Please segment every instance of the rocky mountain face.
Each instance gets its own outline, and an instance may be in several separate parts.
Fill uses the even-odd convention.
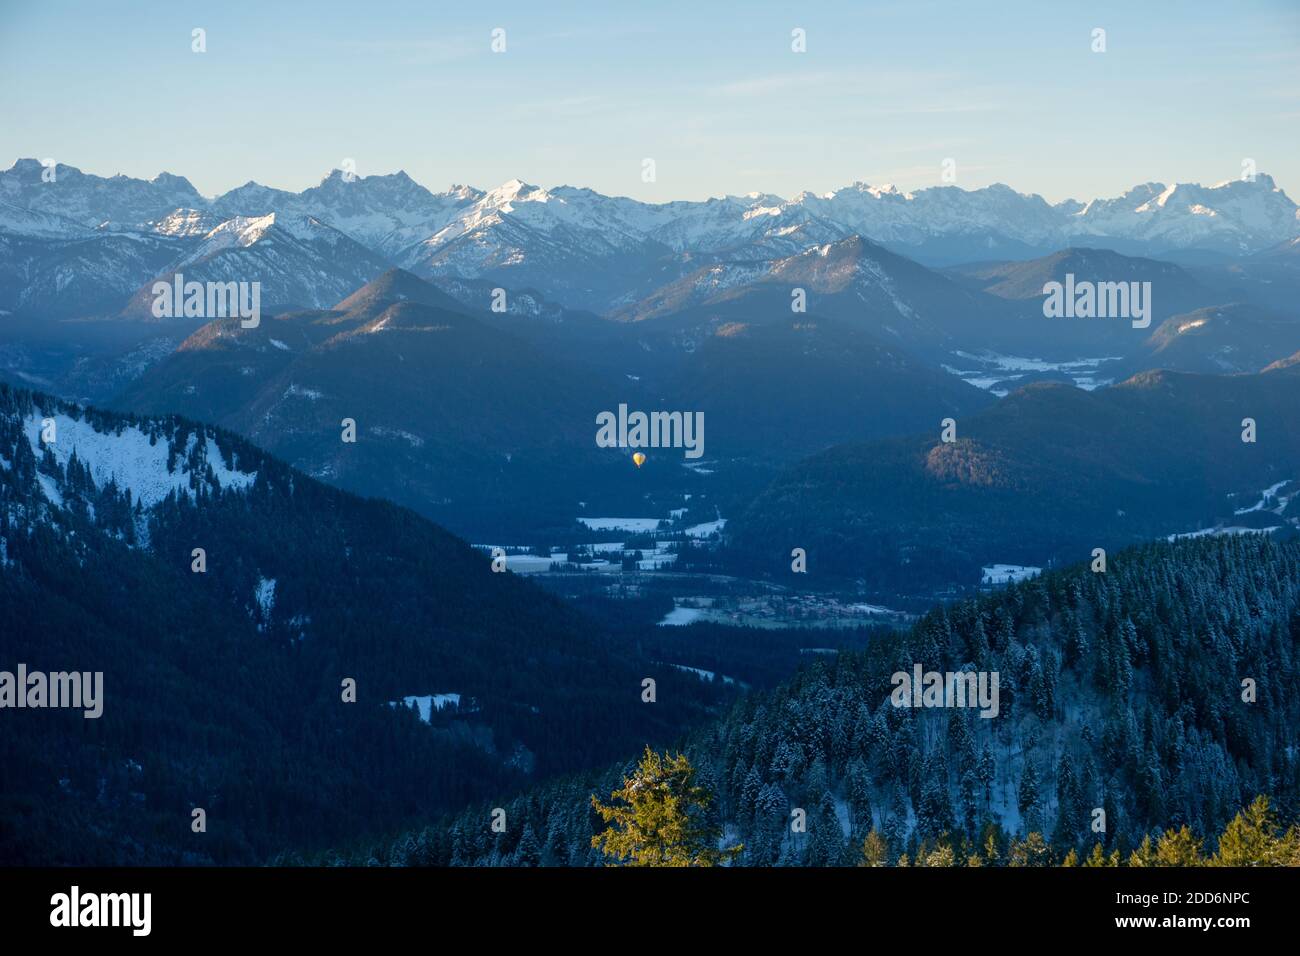
[[[1147,183],[1117,198],[1053,204],[1002,185],[969,191],[950,186],[909,192],[859,183],[820,195],[805,192],[791,199],[761,194],[655,205],[575,187],[540,188],[515,179],[489,191],[460,185],[434,194],[401,172],[367,177],[335,170],[318,185],[296,194],[251,182],[214,198],[202,197],[185,178],[164,173],[148,181],[122,176],[106,178],[25,158],[0,174],[0,235],[51,244],[50,255],[57,257],[62,243],[91,236],[163,236],[196,246],[243,227],[225,224],[275,215],[281,224],[312,219],[329,226],[381,259],[428,277],[486,278],[514,287],[529,286],[571,308],[616,312],[699,267],[701,256],[727,261],[775,261],[856,235],[928,264],[1031,258],[1071,244],[1153,255],[1183,250],[1242,257],[1296,239],[1297,205],[1267,176],[1212,185]],[[14,286],[0,286],[0,308],[35,311],[52,305]],[[121,251],[120,282],[150,279]],[[313,273],[326,286],[339,279],[326,267]],[[322,287],[315,300],[329,302],[332,292]]]

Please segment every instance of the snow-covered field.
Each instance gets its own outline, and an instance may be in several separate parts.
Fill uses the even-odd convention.
[[[1000,396],[1007,394],[1007,389],[994,389],[995,385],[1028,376],[1050,372],[1055,372],[1069,377],[1078,388],[1091,390],[1109,383],[1108,379],[1099,378],[1098,371],[1103,362],[1116,360],[1116,356],[1088,357],[1057,362],[1031,357],[1009,356],[989,351],[971,353],[959,351],[955,354],[973,368],[959,368],[948,365],[942,367],[972,385]]]
[[[401,701],[388,702],[391,707],[403,706],[408,707],[416,706],[421,721],[428,723],[434,710],[440,711],[449,705],[458,708],[460,704],[461,695],[457,693],[442,693],[430,695],[404,697]]]
[[[1042,571],[1041,567],[1026,566],[1006,564],[995,564],[982,568],[981,583],[994,585],[1016,583],[1038,576]]]
[[[684,626],[703,618],[704,613],[702,609],[677,605],[662,619],[658,622],[658,626]]]
[[[536,574],[551,571],[554,566],[563,566],[571,563],[570,554],[557,549],[544,557],[529,553],[509,553],[509,549],[506,549],[506,569],[512,572],[522,574]],[[617,573],[622,571],[622,557],[629,552],[621,542],[591,544],[593,559],[582,558],[571,562],[584,570],[606,573]],[[674,563],[678,559],[671,542],[662,542],[651,548],[637,548],[641,555],[638,565],[639,570],[652,571]],[[497,545],[476,545],[472,546],[490,554]]]
[[[1279,498],[1278,493],[1284,487],[1292,483],[1291,479],[1284,479],[1265,489],[1260,492],[1260,499],[1253,505],[1235,510],[1233,514],[1240,515],[1265,510],[1271,498],[1274,503],[1272,510],[1281,510],[1278,506],[1288,501],[1290,496]]]
[[[694,673],[699,676],[702,680],[713,680],[716,678],[727,684],[736,684],[735,679],[725,675],[717,675],[712,671],[680,664],[670,664],[670,666],[683,671]]]
[[[892,615],[898,613],[890,609],[882,606],[860,603],[848,605],[851,610],[858,611],[871,615]]]
[[[728,520],[724,518],[719,518],[714,521],[696,525],[686,528],[684,532],[688,537],[697,538],[705,538],[722,531]]]
[[[883,606],[860,603],[842,603],[835,598],[824,595],[768,592],[744,595],[674,597],[674,609],[657,622],[659,626],[684,626],[696,622],[710,622],[734,626],[766,628],[831,628],[854,627],[877,624],[900,624],[910,619],[910,615]]]
[[[679,525],[689,509],[683,507],[670,510],[668,517],[577,517],[576,521],[590,531],[615,532],[653,538],[653,544],[628,549],[625,541],[607,541],[582,544],[581,556],[574,556],[559,547],[553,547],[547,556],[532,554],[529,547],[476,544],[472,547],[491,553],[497,547],[505,551],[507,569],[516,573],[531,574],[548,572],[555,567],[572,563],[586,570],[617,574],[623,570],[623,559],[636,551],[641,553],[636,565],[640,571],[662,570],[676,562],[683,537],[694,540],[708,539],[722,532],[728,520],[719,516],[712,520],[683,528]]]
[[[592,530],[614,530],[636,532],[648,532],[657,530],[662,519],[658,518],[629,518],[611,517],[589,518],[578,517],[577,521]]]
[[[1266,534],[1277,530],[1282,526],[1274,526],[1263,528],[1253,528],[1236,526],[1201,529],[1189,532],[1168,535],[1167,540],[1171,542],[1176,540],[1235,534],[1249,534],[1253,533]]]

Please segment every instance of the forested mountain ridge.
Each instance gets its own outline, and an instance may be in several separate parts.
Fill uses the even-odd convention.
[[[726,528],[734,564],[788,579],[791,548],[806,549],[809,575],[828,578],[868,577],[882,586],[918,588],[977,584],[981,567],[1006,562],[1040,567],[1082,559],[1098,546],[1112,551],[1153,538],[1230,526],[1289,528],[1298,521],[1290,496],[1300,481],[1300,432],[1294,426],[1294,410],[1300,402],[1300,376],[1295,368],[1280,368],[1257,375],[1219,376],[1160,371],[1142,373],[1121,384],[1088,392],[1066,385],[1036,384],[1017,390],[992,407],[955,421],[953,440],[945,441],[939,421],[928,434],[835,447],[788,468]],[[1254,507],[1274,485],[1284,494],[1266,508]]]
[[[829,865],[857,863],[870,832],[884,839],[886,863],[938,846],[982,854],[990,838],[1003,860],[1014,836],[1044,835],[1033,858],[1040,863],[1090,855],[1095,843],[1126,858],[1150,833],[1184,826],[1212,840],[1257,794],[1267,794],[1284,824],[1300,818],[1300,705],[1293,692],[1300,678],[1300,544],[1249,535],[1146,545],[1113,556],[1104,574],[1076,566],[927,614],[906,634],[811,664],[785,687],[741,699],[728,716],[689,736],[684,750],[713,799],[709,822],[726,834],[724,844],[744,843],[741,865]],[[606,799],[633,764],[544,786],[505,805],[507,830],[492,833],[486,807],[342,858],[357,862],[426,865],[595,865],[603,860],[590,841],[600,827],[589,798]],[[975,670],[1000,673],[999,715],[984,720],[969,708],[898,708],[891,703],[892,675],[919,664],[931,671]],[[792,813],[806,813],[806,833],[792,833]]]
[[[1144,370],[1157,368],[1208,374],[1234,374],[1258,372],[1283,359],[1300,343],[1300,324],[1249,304],[1233,303],[1197,309],[1186,314],[1172,316],[1159,325],[1139,350],[1125,359],[1103,366],[1106,375],[1119,382]]]
[[[505,795],[541,776],[606,762],[648,737],[669,738],[731,692],[626,647],[588,618],[511,573],[492,573],[488,559],[444,530],[396,506],[334,490],[284,465],[235,435],[174,417],[137,418],[106,413],[0,385],[0,670],[103,672],[103,716],[85,720],[80,710],[4,710],[0,746],[0,858],[8,862],[96,864],[257,861],[286,848],[306,849],[380,830],[491,794]],[[654,708],[641,703],[641,680],[653,675],[668,700]],[[206,809],[208,832],[190,831],[192,809]],[[389,702],[419,697],[422,715]],[[344,680],[355,680],[355,703],[345,701]]]
[[[177,412],[233,430],[311,475],[357,493],[390,499],[475,540],[571,527],[584,501],[595,507],[637,507],[647,486],[698,495],[702,483],[747,499],[751,478],[737,465],[711,481],[680,467],[639,472],[636,487],[628,485],[628,451],[598,448],[594,441],[598,413],[619,407],[697,410],[709,423],[707,451],[709,458],[744,457],[783,464],[840,442],[906,434],[944,416],[971,414],[993,402],[991,396],[849,324],[808,315],[790,317],[789,302],[760,321],[747,309],[724,309],[622,325],[572,313],[559,320],[489,311],[486,293],[475,307],[460,304],[436,287],[402,270],[390,270],[328,310],[280,314],[244,330],[237,318],[212,320],[123,389],[110,404],[142,415]],[[344,416],[354,418],[364,439],[343,454],[335,435]]]
[[[595,410],[616,406],[624,390],[593,372],[542,352],[506,330],[494,328],[456,303],[444,308],[445,294],[411,277],[409,287],[385,282],[386,276],[348,297],[337,310],[289,313],[264,320],[257,329],[241,330],[236,319],[213,320],[114,399],[114,407],[147,415],[174,411],[236,431],[312,476],[363,495],[387,498],[465,534],[468,514],[479,520],[475,531],[501,514],[525,514],[548,507],[567,524],[574,506],[567,491],[616,464],[600,456],[593,443]],[[355,420],[360,440],[349,448],[337,442],[341,419]]]

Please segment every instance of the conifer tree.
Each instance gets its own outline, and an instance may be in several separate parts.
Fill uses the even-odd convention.
[[[1160,838],[1156,846],[1155,861],[1157,866],[1198,866],[1204,863],[1201,853],[1202,841],[1195,836],[1185,824],[1178,830],[1168,829]]]
[[[1131,854],[1128,861],[1128,867],[1148,867],[1156,865],[1155,849],[1149,834],[1144,836],[1140,845]]]
[[[1277,864],[1281,842],[1278,838],[1278,828],[1267,796],[1260,795],[1228,824],[1219,840],[1218,852],[1213,861],[1220,866],[1265,866]]]
[[[1027,823],[1031,824],[1036,821],[1038,804],[1040,799],[1039,779],[1036,767],[1032,761],[1026,761],[1025,766],[1018,789],[1018,806]]]
[[[859,865],[869,867],[879,867],[887,865],[888,853],[888,848],[883,836],[874,828],[867,834],[862,847],[862,858]]]
[[[956,865],[956,859],[950,843],[945,839],[941,838],[924,856],[918,859],[918,863],[928,867],[952,867]]]
[[[985,826],[983,834],[982,849],[985,861],[990,866],[997,866],[1002,865],[1003,847],[1004,842],[1002,838],[1003,834],[1000,827],[994,823],[990,823]]]
[[[542,861],[541,847],[530,822],[526,823],[523,830],[516,852],[516,863],[520,866],[533,867],[540,866]]]
[[[1008,866],[1015,867],[1051,867],[1051,850],[1041,833],[1032,830],[1023,840],[1019,839],[1013,840],[1008,856]]]
[[[608,860],[620,865],[641,866],[713,866],[730,860],[742,851],[741,845],[719,850],[720,831],[704,821],[705,814],[712,801],[712,793],[695,783],[695,771],[685,755],[663,756],[647,747],[637,768],[611,796],[616,803],[604,805],[593,795],[590,802],[609,828],[592,838],[592,846],[602,850]]]

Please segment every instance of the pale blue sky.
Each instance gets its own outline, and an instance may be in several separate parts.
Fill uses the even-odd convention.
[[[971,188],[999,181],[1054,200],[1114,195],[1145,180],[1217,182],[1238,176],[1245,156],[1300,199],[1300,4],[1293,0],[1189,2],[1020,2],[616,3],[258,2],[0,1],[0,165],[20,156],[51,157],[94,173],[150,177],[163,170],[187,176],[208,196],[250,180],[296,190],[313,184],[348,156],[362,175],[403,170],[434,191],[462,182],[488,188],[515,177],[544,186],[566,183],[653,201],[747,192],[825,191],[858,180],[910,189],[939,184],[942,160],[956,159],[958,185]],[[1107,29],[1107,53],[1090,52],[1092,28]],[[207,29],[207,53],[190,52],[193,27]],[[806,29],[808,52],[791,53],[790,31]],[[493,27],[506,29],[506,53],[489,50]],[[657,182],[641,182],[644,157],[656,159]]]

